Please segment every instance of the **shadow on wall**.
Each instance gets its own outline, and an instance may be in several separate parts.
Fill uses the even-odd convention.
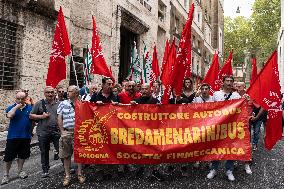
[[[27,9],[31,11],[39,14],[45,16],[55,19],[57,18],[57,13],[58,13],[55,9],[55,1],[53,0],[5,0],[8,2],[15,4],[19,6]]]

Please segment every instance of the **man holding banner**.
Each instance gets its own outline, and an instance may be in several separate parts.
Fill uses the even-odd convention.
[[[233,86],[234,80],[233,76],[224,76],[223,79],[223,89],[214,93],[213,96],[214,101],[225,101],[229,100],[238,99],[242,97],[236,92],[233,92]],[[234,181],[235,179],[235,178],[233,174],[234,162],[233,160],[227,160],[225,166],[226,170],[226,174],[227,176],[230,181]],[[219,167],[220,161],[212,161],[212,166],[210,171],[208,175],[207,176],[208,179],[211,179],[215,177],[216,176],[218,167]]]
[[[158,104],[159,102],[159,100],[153,97],[151,93],[151,88],[149,84],[142,84],[141,89],[142,96],[134,101],[133,103],[133,101],[130,103],[134,104],[138,103],[139,104]],[[163,175],[161,174],[159,170],[162,166],[156,165],[150,165],[145,168],[147,168],[146,172],[146,176],[148,177],[152,177],[159,181],[163,181],[164,179]]]

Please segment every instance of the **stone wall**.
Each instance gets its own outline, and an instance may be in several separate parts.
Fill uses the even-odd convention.
[[[138,34],[139,38],[138,44],[140,55],[143,54],[144,43],[148,48],[148,50],[152,55],[154,43],[156,42],[159,61],[161,65],[163,56],[166,38],[173,39],[171,16],[172,7],[175,7],[181,22],[178,31],[181,35],[183,25],[186,19],[189,6],[193,0],[189,0],[186,4],[180,0],[81,0],[59,0],[55,1],[49,0],[47,4],[48,8],[44,13],[43,0],[37,0],[38,4],[29,5],[29,0],[22,1],[10,0],[0,2],[0,18],[19,24],[17,47],[18,48],[17,61],[19,71],[18,82],[15,89],[26,88],[30,89],[30,96],[36,101],[43,98],[43,92],[48,66],[55,26],[57,18],[57,12],[61,6],[63,10],[70,41],[73,47],[73,55],[83,57],[83,50],[87,44],[91,45],[92,33],[92,19],[91,15],[94,15],[101,41],[105,58],[108,65],[112,66],[112,70],[115,78],[118,77],[120,62],[119,56],[120,46],[120,27],[124,21],[122,17],[123,12],[128,14],[134,18],[138,23],[131,23],[136,26],[140,24],[143,29],[132,31]],[[4,123],[7,121],[4,115],[4,110],[7,105],[13,103],[15,94],[15,90],[0,90],[0,123]],[[165,4],[165,17],[162,22],[158,17],[159,4]],[[218,9],[218,0],[212,0],[212,7]],[[220,23],[218,20],[213,20],[216,26]],[[67,64],[67,77],[69,74],[69,64]],[[66,86],[69,80],[61,82]],[[217,41],[212,40],[216,47]],[[205,38],[200,37],[200,41]],[[199,58],[202,65],[202,60]],[[98,82],[99,77],[96,78]]]

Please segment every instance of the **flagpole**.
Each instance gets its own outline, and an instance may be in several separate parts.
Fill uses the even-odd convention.
[[[78,83],[77,74],[75,66],[75,63],[73,57],[73,53],[71,50],[71,61],[73,66],[73,70],[75,75],[76,85],[77,86],[79,87]]]

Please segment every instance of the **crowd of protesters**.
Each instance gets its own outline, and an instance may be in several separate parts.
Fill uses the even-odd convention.
[[[6,115],[10,120],[4,158],[4,167],[5,173],[1,184],[7,184],[9,181],[9,172],[13,160],[17,158],[19,178],[24,179],[29,176],[23,171],[23,166],[26,159],[30,158],[30,144],[33,132],[33,128],[36,124],[36,133],[38,137],[40,151],[41,155],[42,177],[46,178],[50,177],[49,172],[49,159],[50,143],[53,143],[54,149],[54,160],[61,160],[64,168],[64,173],[63,186],[69,186],[71,179],[71,161],[73,153],[75,118],[75,103],[77,100],[93,102],[98,104],[107,103],[113,103],[117,105],[150,104],[160,104],[163,94],[163,88],[160,82],[156,81],[151,84],[138,84],[133,81],[123,80],[122,85],[114,84],[113,80],[109,78],[103,78],[102,82],[86,86],[80,89],[73,85],[68,87],[66,92],[63,86],[59,86],[55,89],[49,86],[44,89],[44,98],[36,103],[29,97],[28,90],[20,90],[15,93],[15,103],[6,109]],[[246,98],[253,109],[249,120],[252,132],[252,147],[254,151],[258,149],[258,143],[260,136],[260,127],[265,123],[267,115],[264,110],[247,96],[244,82],[235,82],[233,76],[224,76],[221,90],[216,92],[211,97],[210,92],[210,86],[204,82],[194,90],[194,81],[190,78],[185,78],[183,85],[183,91],[180,96],[176,96],[173,89],[170,96],[169,104],[184,104],[223,101],[242,98]],[[163,174],[166,170],[173,169],[174,165],[149,165],[145,166],[137,165],[118,165],[117,172],[123,172],[127,170],[135,172],[139,176],[145,175],[160,181],[164,180]],[[226,174],[230,182],[235,180],[233,172],[235,161],[229,160],[225,162]],[[207,178],[212,179],[216,176],[220,161],[211,161],[210,168]],[[79,182],[84,183],[86,179],[83,173],[83,164],[77,164],[77,177]],[[188,176],[187,164],[182,164],[179,168],[184,176]],[[250,162],[245,162],[244,170],[248,174],[252,174],[250,167]],[[200,162],[195,162],[193,167],[199,167]]]

